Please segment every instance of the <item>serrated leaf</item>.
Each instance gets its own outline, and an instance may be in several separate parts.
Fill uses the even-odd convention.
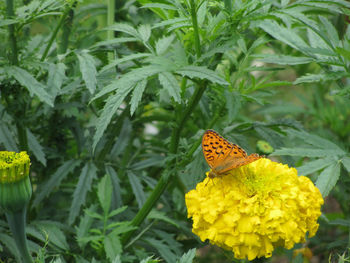
[[[112,261],[113,260],[117,257],[118,254],[122,253],[122,245],[120,241],[120,237],[111,233],[105,237],[104,242],[104,248],[107,258]]]
[[[123,32],[130,35],[135,37],[136,38],[140,40],[142,40],[142,38],[137,30],[133,27],[127,24],[121,23],[116,23],[104,29],[107,30],[111,30],[121,32]]]
[[[181,24],[186,21],[190,21],[189,20],[188,18],[173,18],[175,19],[171,19],[165,20],[156,24],[152,26],[152,30],[153,29],[160,27],[171,25],[177,24]]]
[[[254,56],[258,58],[258,60],[266,63],[270,63],[284,65],[294,65],[307,64],[312,62],[315,61],[313,58],[307,57],[300,57],[284,55],[278,55],[264,54]]]
[[[14,19],[2,19],[0,22],[0,27],[5,26],[12,24],[14,24],[20,22]]]
[[[134,113],[138,105],[142,98],[143,93],[147,84],[147,80],[145,79],[137,83],[133,90],[132,97],[131,95],[130,108],[130,115],[132,116]]]
[[[337,31],[333,25],[331,24],[329,20],[322,16],[319,16],[319,18],[323,25],[325,30],[326,30],[328,39],[330,40],[334,48],[338,46],[339,46],[339,37]]]
[[[95,66],[95,62],[93,57],[85,51],[76,54],[78,58],[79,62],[80,68],[81,73],[86,86],[91,94],[93,94],[94,93],[96,89],[97,81],[96,77],[97,73]]]
[[[350,173],[350,157],[344,157],[342,160],[341,159],[342,163],[346,170]]]
[[[308,162],[305,164],[299,167],[297,167],[298,173],[300,175],[308,175],[315,172],[320,170],[330,165],[336,161],[332,158],[321,158],[323,159],[319,159],[312,161]]]
[[[121,78],[114,81],[110,84],[104,88],[93,97],[91,101],[93,101],[105,95],[106,94],[116,90],[120,92],[122,96],[128,89],[128,87],[133,86],[138,82],[148,77],[152,76],[161,72],[165,70],[164,69],[160,67],[154,66],[145,66],[145,67],[134,69],[127,73],[122,76]]]
[[[86,244],[86,242],[83,242],[82,239],[88,235],[92,225],[94,219],[91,217],[86,213],[81,217],[78,227],[74,227],[76,228],[76,237],[79,247],[83,249]],[[87,210],[92,211],[90,212],[95,213],[97,210],[97,205],[91,205]]]
[[[178,262],[179,263],[192,263],[194,258],[196,254],[196,248],[192,248],[194,249],[190,249],[188,252],[184,253]]]
[[[183,76],[188,76],[186,77],[193,78],[206,79],[212,82],[224,85],[228,85],[228,82],[224,79],[219,76],[216,72],[202,66],[186,66],[179,69],[175,71],[175,72]]]
[[[111,213],[107,216],[112,217],[123,212],[127,209],[127,206],[123,206],[123,207],[118,208],[110,212]]]
[[[56,64],[50,63],[48,73],[47,86],[49,89],[48,91],[53,98],[55,98],[60,91],[63,83],[66,78],[65,73],[65,65],[62,63],[58,63]]]
[[[74,222],[80,211],[81,207],[84,203],[86,198],[87,192],[91,190],[92,181],[96,178],[96,174],[97,170],[96,166],[92,163],[88,161],[83,168],[79,177],[78,183],[74,191],[72,204],[71,205],[69,212],[68,221],[69,225],[70,225]]]
[[[348,77],[350,74],[346,72],[342,71],[337,71],[339,72],[327,72],[320,74],[307,74],[296,79],[293,83],[295,85],[303,83],[310,83],[327,81],[331,81],[340,79],[344,77]]]
[[[101,73],[120,64],[131,60],[138,59],[151,56],[151,54],[149,53],[135,53],[137,54],[132,54],[115,60],[113,61],[109,64],[105,66],[101,69],[99,73]]]
[[[330,149],[331,150],[321,149],[320,149],[300,148],[282,148],[275,151],[270,155],[272,156],[285,155],[295,156],[314,157],[326,157],[338,155],[342,155],[342,152],[340,152],[336,150]]]
[[[158,250],[158,251],[164,260],[169,263],[175,263],[176,261],[176,255],[170,250],[169,246],[163,243],[163,242],[153,238],[147,237],[149,238],[145,238],[145,241]]]
[[[142,170],[148,167],[157,166],[162,166],[164,163],[165,158],[163,156],[159,155],[154,155],[156,156],[151,156],[150,158],[137,162],[130,166],[131,169],[136,170]]]
[[[288,29],[278,24],[276,21],[267,19],[263,21],[259,21],[258,26],[273,37],[278,40],[302,52],[307,48],[308,48],[308,46],[302,38],[295,32],[290,28],[291,29]]]
[[[160,82],[163,87],[169,94],[174,100],[175,102],[180,103],[181,101],[180,91],[180,87],[178,82],[174,75],[168,72],[163,72],[158,75],[159,79]]]
[[[169,47],[173,41],[175,37],[174,35],[169,35],[171,36],[164,37],[160,39],[156,42],[156,51],[157,55],[162,55]]]
[[[138,28],[138,32],[143,42],[147,42],[149,39],[151,35],[151,29],[150,25],[146,24],[141,24]]]
[[[114,209],[123,205],[122,199],[121,196],[121,189],[118,176],[115,170],[110,166],[106,166],[106,173],[108,173],[110,175],[112,184],[112,197],[111,208]],[[119,140],[119,137],[118,138]]]
[[[105,215],[108,215],[110,208],[111,204],[112,190],[110,175],[108,174],[106,174],[100,181],[98,184],[98,188],[97,195],[101,206],[103,210]]]
[[[145,194],[143,190],[143,187],[140,180],[135,174],[130,171],[126,174],[128,174],[128,178],[134,194],[139,207],[140,209],[143,205],[146,199]]]
[[[17,263],[18,262],[21,262],[22,260],[19,255],[21,255],[20,254],[17,247],[15,242],[13,238],[8,235],[5,234],[0,232],[0,243],[1,241],[15,258]]]
[[[93,150],[95,149],[97,144],[101,138],[104,132],[117,110],[123,102],[126,96],[132,91],[133,87],[132,83],[127,83],[130,85],[126,85],[117,91],[117,93],[111,96],[109,96],[104,107],[100,116],[97,121],[96,128],[97,126],[96,132],[93,138]]]
[[[332,149],[340,152],[338,153],[340,154],[345,154],[345,153],[339,146],[332,142],[328,140],[323,138],[316,135],[310,134],[306,132],[302,131],[298,131],[294,129],[289,129],[287,132],[289,136],[295,136],[303,140],[307,143],[316,147],[326,149],[328,150]]]
[[[326,197],[336,184],[339,178],[340,174],[340,165],[339,163],[335,163],[325,168],[319,176],[316,182],[316,187],[318,187],[323,197]]]
[[[28,145],[30,150],[34,155],[39,162],[41,162],[45,167],[46,165],[46,161],[45,154],[42,147],[39,142],[29,129],[26,129],[27,137],[28,141]]]
[[[179,228],[179,226],[175,221],[168,217],[167,217],[165,213],[158,211],[153,209],[148,215],[147,218],[150,219],[162,220],[163,221],[173,225],[178,228]]]
[[[4,145],[6,150],[18,152],[18,148],[13,135],[6,125],[6,123],[0,121],[0,143],[4,143],[2,144]]]
[[[138,41],[138,38],[130,37],[118,37],[120,38],[115,38],[107,40],[97,42],[97,43],[91,46],[91,50],[92,49],[103,46],[111,46],[116,45],[121,43],[134,42]]]
[[[52,192],[54,188],[59,186],[62,180],[80,164],[80,160],[70,160],[65,162],[57,169],[55,173],[50,176],[50,179],[38,187],[38,189],[35,193],[35,197],[33,202],[33,206],[37,206],[44,198]]]
[[[234,120],[239,111],[241,107],[241,97],[239,92],[230,92],[227,90],[225,90],[226,103],[226,107],[228,111],[228,119],[230,120]]]
[[[52,107],[53,107],[53,99],[51,95],[45,90],[46,88],[43,84],[37,81],[30,73],[23,69],[15,66],[11,66],[6,68],[7,73],[11,76],[15,78],[23,87],[27,88],[31,96],[34,94],[38,97],[40,101],[44,102]]]
[[[67,251],[69,250],[69,246],[66,240],[66,238],[63,232],[58,226],[57,222],[53,221],[47,221],[37,221],[33,223],[39,230],[40,231],[46,234],[47,234],[49,242],[53,244],[63,250]]]

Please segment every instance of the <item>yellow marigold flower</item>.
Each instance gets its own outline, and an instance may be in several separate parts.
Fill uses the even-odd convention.
[[[309,232],[309,237],[314,236],[319,226],[317,220],[321,213],[320,208],[323,203],[323,199],[319,191],[314,185],[309,178],[297,175],[297,169],[263,158],[247,165],[231,170],[225,175],[211,179],[207,178],[202,182],[197,184],[196,188],[185,195],[188,217],[193,217],[193,232],[200,237],[203,242],[208,238],[211,243],[233,251],[236,258],[241,259],[247,258],[251,260],[257,257],[270,257],[275,247],[280,246],[290,249],[297,243],[304,242],[306,232]]]

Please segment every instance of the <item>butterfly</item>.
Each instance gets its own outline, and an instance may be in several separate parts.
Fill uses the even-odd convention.
[[[220,176],[233,169],[241,166],[246,165],[259,159],[262,157],[255,153],[248,155],[241,147],[236,144],[234,144],[225,139],[213,130],[206,130],[203,136],[202,141],[202,148],[205,159],[211,169],[208,176],[210,178]]]

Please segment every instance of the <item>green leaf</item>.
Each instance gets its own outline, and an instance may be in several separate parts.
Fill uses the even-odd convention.
[[[62,180],[80,164],[80,160],[70,160],[65,162],[59,167],[55,173],[51,175],[49,180],[39,186],[37,191],[35,193],[35,197],[33,202],[33,206],[37,206],[44,198],[52,192],[55,187],[59,187],[60,184]]]
[[[118,176],[115,170],[110,166],[106,166],[106,173],[108,173],[110,175],[112,184],[112,201],[111,205],[112,209],[122,206],[121,189]],[[120,138],[120,136],[118,136],[118,141]]]
[[[87,162],[83,168],[79,177],[78,183],[74,191],[73,198],[69,212],[68,221],[69,225],[70,225],[74,222],[80,211],[81,206],[85,203],[86,196],[87,192],[91,190],[92,181],[96,178],[96,175],[97,169],[93,163],[89,162]]]
[[[89,235],[89,231],[91,228],[92,224],[94,220],[93,217],[89,216],[86,212],[81,218],[80,216],[80,221],[78,227],[74,227],[76,228],[76,237],[79,247],[83,249],[86,244],[87,243],[83,241],[83,238],[87,237]],[[91,205],[87,210],[92,211],[90,212],[95,213],[97,210],[97,205],[93,204],[95,205]]]
[[[299,57],[284,55],[260,54],[262,55],[253,56],[259,59],[258,60],[266,63],[270,63],[284,65],[294,65],[307,64],[312,62],[315,61],[313,58],[307,57]]]
[[[177,73],[183,76],[188,76],[186,77],[193,78],[206,79],[214,83],[216,83],[224,85],[228,85],[229,83],[224,79],[218,76],[216,72],[202,66],[186,66],[174,71]]]
[[[334,26],[331,24],[329,20],[322,16],[319,16],[319,18],[322,23],[324,27],[322,27],[326,30],[328,39],[329,39],[333,46],[333,48],[339,46],[339,38],[338,33]],[[321,26],[319,25],[318,25],[319,27]]]
[[[192,248],[194,249],[191,249],[187,252],[183,254],[179,261],[176,262],[180,263],[192,263],[194,258],[196,254],[196,248]]]
[[[165,20],[156,24],[152,26],[152,30],[153,29],[160,27],[171,25],[176,25],[181,24],[182,26],[183,22],[189,22],[189,19],[187,18],[173,18],[175,19],[171,19]]]
[[[123,206],[123,207],[118,208],[110,212],[111,213],[107,216],[112,217],[123,212],[127,209],[127,206]]]
[[[92,49],[103,46],[114,46],[121,43],[134,42],[138,41],[138,38],[130,37],[118,37],[120,38],[115,38],[108,40],[100,41],[95,44],[91,46],[91,50]]]
[[[132,54],[115,60],[109,64],[105,66],[101,69],[99,73],[101,73],[105,71],[118,65],[119,64],[132,60],[139,60],[141,58],[148,57],[152,55],[149,53],[135,53],[137,54]]]
[[[116,90],[119,91],[120,95],[123,96],[124,94],[128,89],[128,87],[134,86],[136,83],[146,78],[157,74],[165,70],[161,67],[153,66],[144,66],[146,67],[138,68],[134,69],[127,73],[122,76],[121,78],[114,81],[99,92],[95,95],[91,101],[95,100],[105,95],[106,94]]]
[[[17,247],[15,242],[13,238],[6,234],[0,232],[0,243],[1,241],[15,258],[17,263],[18,262],[21,262],[22,260],[19,255],[21,255],[20,254]]]
[[[15,140],[14,135],[9,129],[7,124],[3,122],[0,121],[0,143],[2,143],[5,147],[6,150],[10,151],[14,151],[18,152],[18,148],[16,143]]]
[[[120,237],[116,235],[112,234],[114,233],[112,232],[105,237],[104,242],[104,248],[107,258],[112,261],[113,260],[117,257],[117,255],[122,253],[122,245],[120,241]]]
[[[276,39],[302,52],[306,50],[309,47],[305,42],[297,33],[292,30],[292,28],[286,28],[278,24],[276,21],[267,19],[268,20],[259,21],[257,24],[259,27]]]
[[[58,222],[45,220],[47,221],[36,221],[32,224],[35,225],[43,234],[47,234],[49,242],[53,244],[63,250],[67,251],[69,250],[69,246],[66,240],[66,238],[63,232],[58,226],[59,226]]]
[[[113,95],[108,97],[108,98],[100,116],[97,121],[97,126],[96,124],[97,129],[95,134],[93,138],[93,149],[95,149],[97,144],[101,138],[104,132],[111,120],[113,116],[116,112],[123,102],[126,96],[131,92],[134,87],[131,83],[127,83],[130,85],[126,85],[121,88]]]
[[[13,24],[18,23],[18,21],[14,19],[2,19],[0,22],[0,27],[1,27]]]
[[[130,115],[132,116],[134,113],[136,109],[142,98],[142,96],[147,84],[147,80],[145,79],[137,83],[133,91],[131,98],[130,105],[131,103],[130,110]]]
[[[308,162],[305,164],[299,167],[297,167],[298,173],[300,175],[308,175],[315,172],[320,170],[330,165],[336,161],[332,158],[321,158],[323,159],[319,159]]]
[[[146,24],[141,24],[138,28],[138,32],[140,36],[142,41],[145,42],[147,42],[149,39],[151,35],[151,29],[150,25]]]
[[[341,164],[337,163],[331,165],[324,169],[322,173],[319,176],[316,182],[316,185],[319,189],[323,197],[326,197],[336,184],[339,178],[340,174],[340,165]]]
[[[180,91],[180,87],[178,82],[174,75],[168,72],[161,72],[163,73],[159,73],[158,77],[160,82],[163,87],[169,94],[174,100],[175,102],[180,103],[181,101]]]
[[[350,157],[344,157],[341,161],[346,170],[350,173]]]
[[[339,146],[332,142],[316,135],[310,134],[306,132],[302,131],[298,131],[294,129],[290,129],[288,130],[287,131],[288,135],[293,137],[297,137],[301,139],[307,143],[314,146],[318,148],[322,148],[327,150],[331,150],[339,151],[338,155],[339,154],[345,154],[345,153]]]
[[[169,35],[171,36],[164,37],[160,39],[156,42],[156,51],[157,55],[163,55],[172,43],[175,37],[174,35]]]
[[[116,23],[104,29],[107,30],[111,30],[121,32],[123,32],[136,38],[140,40],[142,40],[142,38],[138,31],[133,27],[127,24],[121,23]]]
[[[92,95],[94,93],[96,89],[97,81],[96,77],[97,73],[95,66],[95,62],[93,57],[85,51],[76,54],[78,58],[81,72],[86,86]]]
[[[41,162],[45,167],[46,165],[46,161],[45,154],[42,147],[39,142],[29,129],[26,129],[27,137],[28,141],[28,145],[30,150],[34,155],[39,162]]]
[[[58,63],[56,64],[50,63],[49,66],[48,73],[47,86],[49,89],[48,91],[53,98],[55,98],[60,91],[63,83],[66,78],[65,74],[65,70],[66,66],[62,63]]]
[[[156,166],[160,166],[164,165],[164,161],[165,159],[163,156],[159,155],[154,155],[147,159],[137,162],[130,166],[131,169],[136,170],[142,170],[148,167]]]
[[[350,75],[349,73],[342,71],[336,71],[334,72],[327,72],[319,74],[307,74],[295,80],[293,83],[295,85],[303,83],[310,83],[327,81],[331,81],[340,79],[345,77],[349,77]]]
[[[176,255],[170,250],[169,246],[163,243],[163,242],[153,238],[147,237],[149,238],[145,238],[145,241],[158,250],[159,254],[163,257],[166,262],[171,263],[175,263],[176,261]]]
[[[160,211],[154,210],[154,209],[148,214],[147,218],[150,219],[154,219],[163,221],[173,225],[178,228],[180,227],[175,221],[170,218],[166,216],[166,214]]]
[[[295,156],[314,157],[326,157],[338,155],[342,155],[341,151],[331,149],[329,150],[325,149],[321,149],[301,148],[282,148],[275,151],[270,155],[272,156],[285,155]]]
[[[234,120],[239,111],[241,107],[241,98],[240,93],[236,91],[232,92],[229,92],[227,89],[223,92],[225,92],[226,102],[226,107],[228,111],[228,119],[230,120]]]
[[[46,88],[43,84],[37,81],[30,73],[23,69],[15,66],[11,66],[6,68],[7,73],[11,76],[15,78],[23,87],[27,88],[31,96],[34,94],[38,97],[40,101],[44,102],[52,107],[53,107],[53,99],[51,95],[45,90]]]
[[[139,208],[141,208],[145,202],[146,199],[145,194],[143,190],[143,187],[140,180],[135,174],[130,171],[126,174],[128,174],[129,181],[136,199]]]
[[[103,210],[105,215],[108,215],[110,208],[111,204],[112,190],[110,175],[108,174],[106,174],[100,181],[98,184],[98,189],[97,193],[100,204]]]

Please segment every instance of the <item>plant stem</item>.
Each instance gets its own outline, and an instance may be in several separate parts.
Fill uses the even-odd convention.
[[[197,16],[196,7],[194,1],[195,0],[190,0],[191,11],[192,23],[194,31],[194,36],[196,55],[198,59],[201,55],[201,50],[199,34]]]
[[[15,25],[13,24],[9,24],[11,25],[8,25],[9,34],[9,38],[10,46],[12,50],[11,52],[10,61],[12,65],[18,65],[18,55],[17,42],[15,34]],[[7,18],[9,19],[13,19],[14,17],[13,0],[6,0],[6,4]]]
[[[46,58],[50,48],[51,48],[52,44],[56,37],[60,28],[62,27],[63,23],[65,20],[71,9],[71,6],[67,6],[58,23],[52,34],[46,47],[41,58],[41,61],[44,61]]]
[[[171,169],[166,169],[162,175],[156,186],[148,198],[143,206],[138,212],[134,218],[131,222],[132,226],[139,226],[143,221],[149,213],[164,191],[170,182],[174,175],[169,171]],[[199,85],[192,96],[187,107],[183,113],[178,125],[173,131],[171,139],[170,153],[175,153],[177,152],[180,135],[186,121],[190,116],[192,112],[198,103],[205,90],[207,85]],[[126,244],[133,234],[135,230],[126,233],[122,238],[122,244],[126,246]],[[173,160],[172,163],[168,164],[168,167],[176,165],[176,160]]]
[[[27,242],[25,230],[26,207],[15,213],[9,212],[6,213],[6,217],[11,231],[12,231],[14,239],[21,256],[23,262],[26,263],[32,263],[34,262],[29,252]]]
[[[63,28],[62,29],[61,44],[60,44],[58,53],[60,54],[64,54],[67,50],[69,42],[69,38],[71,31],[74,15],[74,9],[77,3],[77,1],[76,1],[71,5],[73,6],[66,9],[68,9],[67,16],[64,20]]]
[[[107,25],[108,27],[114,24],[115,18],[115,0],[107,0]],[[112,30],[107,30],[107,40],[110,40],[114,38],[114,31]],[[114,58],[114,54],[111,52],[109,52],[108,55],[108,60],[110,64],[112,62]]]

